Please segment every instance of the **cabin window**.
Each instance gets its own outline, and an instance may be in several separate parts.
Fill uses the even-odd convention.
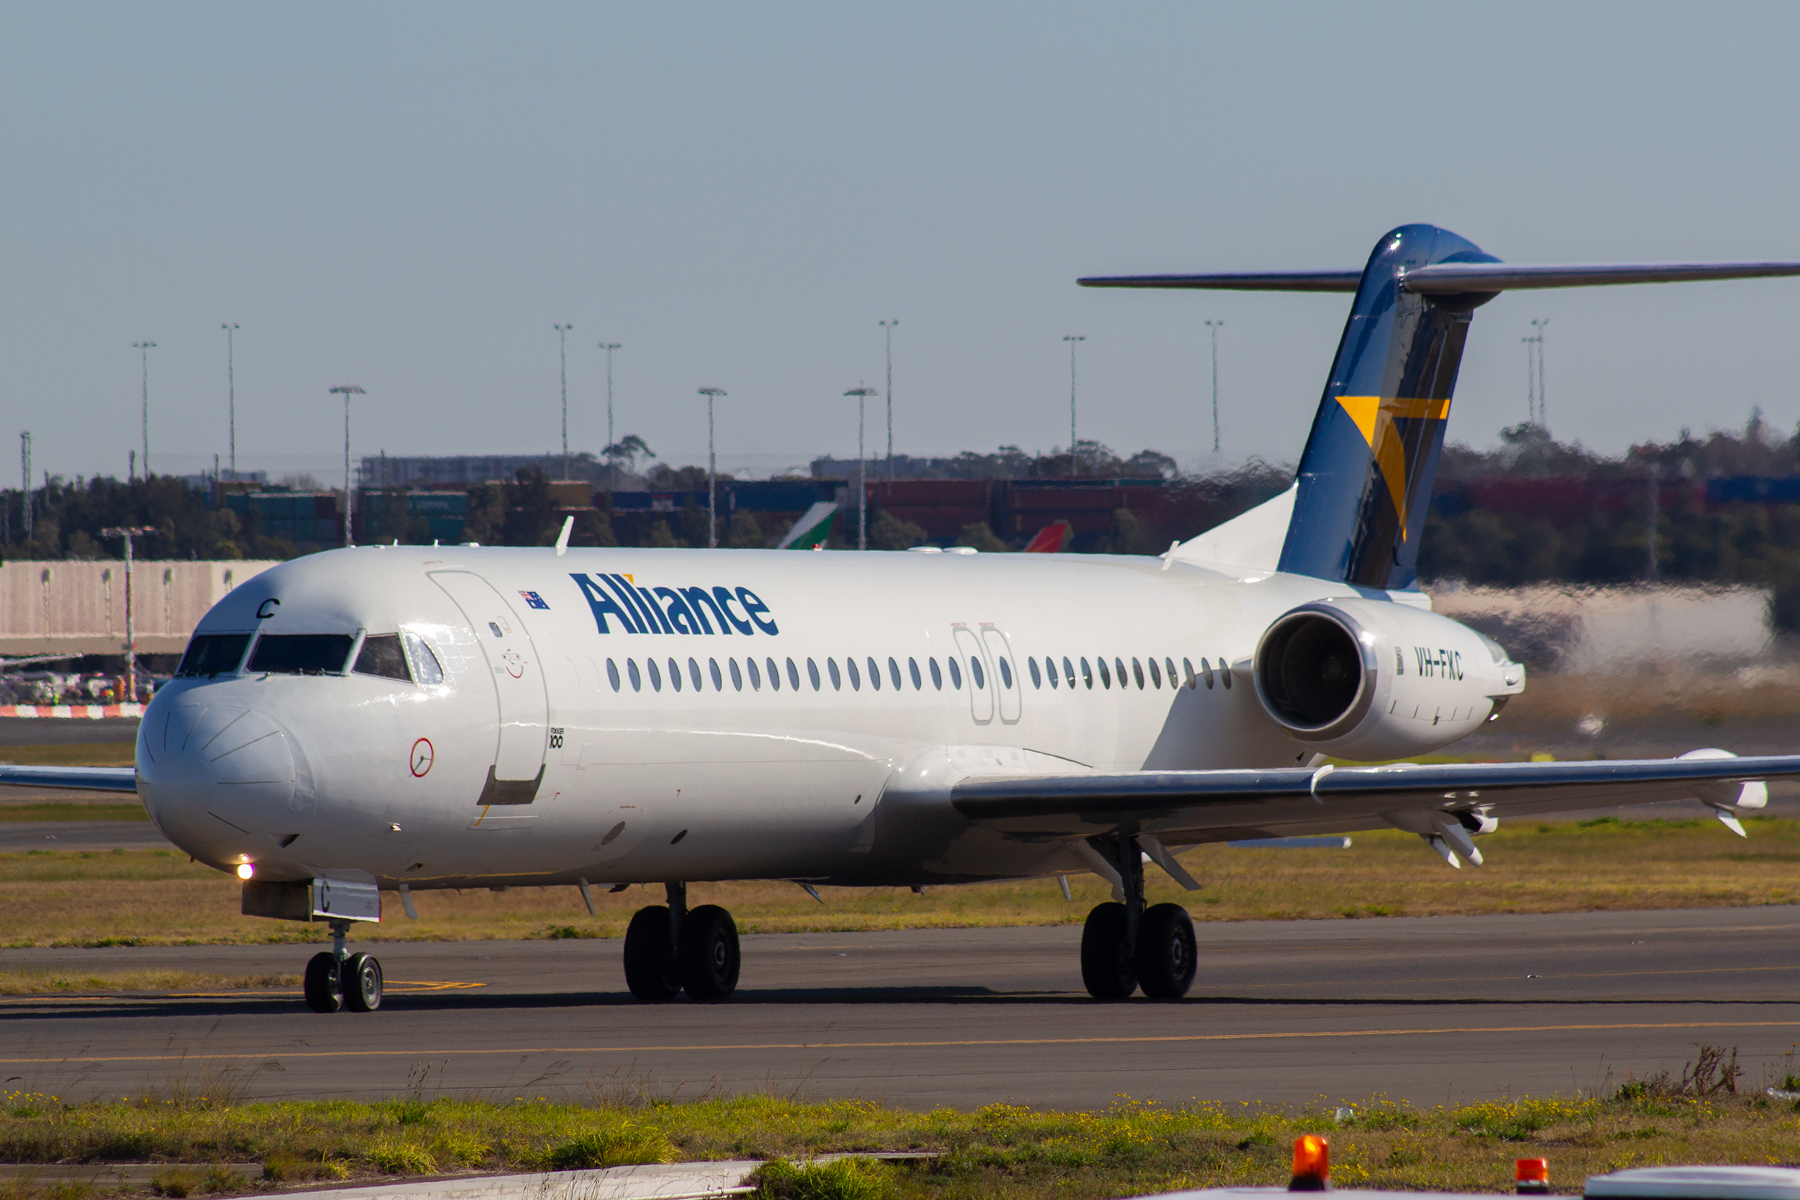
[[[889,679],[895,691],[902,689],[902,676],[896,659],[888,657]]]
[[[915,690],[922,690],[923,684],[920,669],[915,658],[909,657],[908,667],[911,680]]]
[[[734,689],[741,692],[743,685],[743,678],[736,658],[730,658],[727,664]]]
[[[417,634],[403,631],[402,637],[411,657],[414,677],[419,684],[430,686],[443,684],[445,677],[441,664],[427,643]]]
[[[647,659],[646,665],[648,674],[653,690],[660,693],[662,686],[662,678],[660,668],[654,659]]]
[[[1005,657],[1001,657],[996,660],[1001,675],[1003,688],[1011,689],[1013,685],[1013,676],[1009,662]]]
[[[954,657],[948,657],[946,660],[953,688],[960,690],[962,683],[962,677],[958,660]]]
[[[1154,658],[1150,657],[1147,662],[1149,673],[1152,683],[1153,689],[1160,690],[1162,683],[1159,667]]]
[[[1068,686],[1073,690],[1076,685],[1076,676],[1075,669],[1070,659],[1065,656],[1062,660],[1063,672]]]
[[[1125,690],[1128,685],[1128,680],[1127,671],[1122,658],[1115,658],[1114,663],[1119,686],[1121,690]]]
[[[850,681],[854,690],[860,690],[861,684],[861,676],[857,665],[853,657],[846,657],[846,667]]]
[[[1165,665],[1168,682],[1169,687],[1174,690],[1179,688],[1179,681],[1176,669],[1174,664],[1172,658],[1165,658]]]
[[[668,675],[673,689],[677,692],[682,691],[682,675],[680,666],[675,659],[671,658],[667,660]]]
[[[356,673],[410,682],[411,678],[402,646],[400,636],[396,634],[366,635],[352,670]]]
[[[1040,669],[1035,658],[1028,659],[1029,669],[1033,684],[1034,689],[1041,689],[1042,685]]]
[[[703,690],[703,682],[701,669],[695,658],[690,657],[688,661],[688,670],[689,680],[694,691],[699,692]]]
[[[264,635],[258,641],[248,667],[251,672],[306,674],[343,674],[355,637],[348,635]]]
[[[182,676],[209,676],[233,672],[242,660],[251,638],[250,634],[229,634],[225,635],[197,635],[192,638],[176,673]]]
[[[1214,682],[1210,660],[1203,657],[1201,664],[1201,674],[1209,690],[1213,687]]]
[[[1081,676],[1087,688],[1091,690],[1093,686],[1094,677],[1088,660],[1083,656],[1080,661]]]
[[[781,672],[774,659],[771,657],[766,659],[766,666],[769,682],[772,689],[778,692],[781,688]]]
[[[1232,685],[1232,673],[1229,665],[1224,656],[1222,656],[1218,667],[1222,683],[1225,688],[1229,690]]]
[[[634,692],[641,691],[642,682],[639,669],[634,659],[627,659],[627,673]]]
[[[606,665],[608,679],[613,690],[617,693],[621,688],[621,680],[619,671],[614,660],[608,658]]]
[[[786,659],[786,665],[789,682],[792,689],[796,691],[800,688],[799,673],[794,660],[790,657]],[[816,691],[817,687],[816,669],[813,669],[813,683]]]
[[[974,656],[970,656],[970,672],[973,683],[976,688],[985,689],[985,673],[980,659]]]
[[[1110,689],[1112,684],[1111,675],[1108,666],[1103,657],[1098,657],[1096,662],[1103,688]]]
[[[724,690],[721,669],[715,658],[709,658],[709,674],[716,692]]]
[[[758,665],[753,658],[747,658],[745,665],[753,690],[760,691],[762,686],[761,674]]]
[[[1139,659],[1135,658],[1132,661],[1132,672],[1135,683],[1139,690],[1145,689],[1145,675]]]
[[[942,674],[934,656],[928,659],[929,672],[935,689],[941,691],[943,685]]]
[[[827,663],[827,669],[834,690],[841,690],[842,684],[842,678],[837,664],[834,658],[828,658]]]
[[[1198,681],[1190,660],[1184,657],[1182,662],[1184,678],[1190,690],[1197,689]]]
[[[821,681],[820,674],[815,660],[809,657],[807,661],[807,666],[810,682],[815,691],[821,690]]]
[[[866,660],[867,666],[867,673],[873,690],[881,690],[881,676],[879,664],[871,657]]]

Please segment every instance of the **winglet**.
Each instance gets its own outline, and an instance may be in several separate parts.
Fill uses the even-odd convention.
[[[556,556],[561,557],[566,553],[575,518],[571,515],[566,517],[564,523],[555,543]]]

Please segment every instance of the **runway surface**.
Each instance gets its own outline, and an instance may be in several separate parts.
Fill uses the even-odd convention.
[[[1201,925],[1201,980],[1187,1002],[1097,1004],[1079,990],[1076,927],[746,936],[741,990],[730,1003],[640,1005],[625,993],[616,940],[382,944],[390,993],[378,1014],[315,1016],[293,994],[4,999],[0,1004],[0,1074],[7,1086],[73,1097],[166,1090],[176,1082],[247,1076],[250,1096],[392,1095],[427,1067],[431,1089],[497,1097],[770,1091],[812,1098],[858,1097],[912,1106],[1018,1103],[1096,1108],[1119,1098],[1304,1101],[1388,1095],[1422,1104],[1616,1086],[1628,1074],[1680,1068],[1702,1043],[1736,1046],[1754,1086],[1800,1038],[1800,907]],[[298,971],[310,948],[287,946],[0,950],[0,969],[116,970],[172,966],[223,973]]]

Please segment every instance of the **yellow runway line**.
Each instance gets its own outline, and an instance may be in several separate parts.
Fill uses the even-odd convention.
[[[902,1041],[765,1043],[477,1048],[387,1050],[363,1048],[323,1051],[198,1054],[99,1055],[52,1058],[0,1058],[0,1064],[109,1063],[258,1058],[306,1059],[348,1057],[433,1057],[550,1054],[631,1054],[716,1051],[909,1049],[1203,1043],[1409,1036],[1645,1030],[1702,1030],[1776,1028],[1800,1029],[1800,1017],[1787,1021],[1725,1022],[1597,1023],[1520,1026],[1422,1028],[1211,1034]]]

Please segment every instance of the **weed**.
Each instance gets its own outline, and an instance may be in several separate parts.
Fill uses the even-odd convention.
[[[795,1164],[781,1158],[767,1162],[751,1177],[757,1187],[756,1200],[894,1200],[899,1192],[895,1169],[867,1158],[843,1158],[821,1163]]]
[[[1618,1089],[1617,1098],[1626,1101],[1640,1101],[1671,1097],[1697,1098],[1736,1093],[1742,1069],[1737,1060],[1737,1049],[1702,1045],[1692,1062],[1685,1064],[1679,1079],[1672,1078],[1666,1069],[1643,1079],[1629,1079]]]
[[[546,1157],[546,1164],[555,1170],[574,1169],[591,1169],[625,1165],[669,1162],[675,1158],[674,1148],[662,1133],[626,1125],[612,1130],[588,1132],[555,1147]]]
[[[367,1148],[365,1157],[376,1169],[389,1174],[411,1174],[420,1175],[433,1173],[437,1167],[436,1161],[425,1148],[411,1141],[391,1137],[379,1139]]]

